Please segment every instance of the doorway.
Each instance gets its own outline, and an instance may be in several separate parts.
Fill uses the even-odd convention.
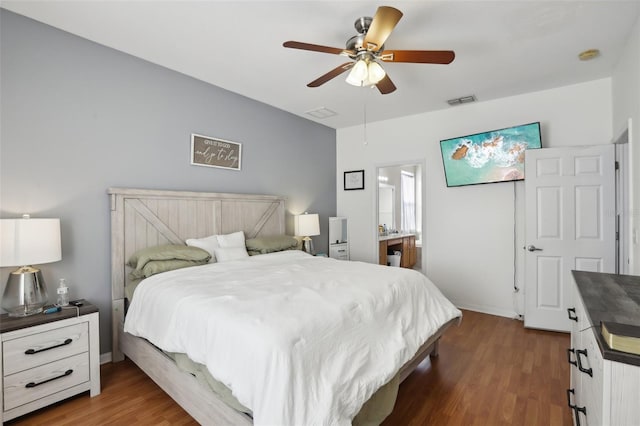
[[[628,165],[629,151],[629,129],[631,125],[631,120],[629,120],[628,127],[614,142],[615,146],[616,182],[616,189],[615,193],[616,203],[616,274],[629,274],[630,270],[630,255],[629,238],[631,226],[630,227],[629,184],[629,169]]]
[[[422,271],[423,259],[423,231],[422,226],[424,218],[423,199],[423,164],[418,162],[406,162],[395,164],[390,164],[377,167],[377,178],[378,182],[376,194],[376,224],[378,224],[377,240],[392,235],[405,235],[410,234],[415,235],[416,249],[416,262],[413,268]],[[376,244],[378,251],[380,244]]]

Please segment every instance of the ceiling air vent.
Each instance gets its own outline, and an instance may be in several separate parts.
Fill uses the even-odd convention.
[[[476,99],[475,95],[468,95],[470,96],[466,96],[458,98],[448,100],[447,103],[452,106],[468,103],[474,102],[477,100]]]
[[[304,113],[307,114],[315,118],[319,119],[323,119],[337,115],[337,113],[331,110],[324,107],[323,107],[318,108],[313,110],[307,111]]]

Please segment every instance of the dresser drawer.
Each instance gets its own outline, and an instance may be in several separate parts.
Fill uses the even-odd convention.
[[[604,374],[604,362],[597,343],[593,334],[593,330],[589,328],[583,332],[583,345],[587,352],[587,356],[581,355],[581,364],[583,368],[591,372],[591,374],[581,372],[581,376],[583,392],[583,403],[587,410],[587,425],[603,425],[603,412],[604,382],[603,378]]]
[[[4,385],[4,411],[9,410],[19,406],[89,381],[89,356],[86,352],[80,354],[8,376],[5,376]]]
[[[333,244],[331,245],[330,246],[330,252],[329,254],[331,258],[333,258],[341,260],[349,260],[349,257],[348,248],[347,244]]]
[[[57,360],[88,351],[88,322],[81,323],[59,328],[44,332],[32,334],[5,341],[3,345],[3,371],[6,376]]]

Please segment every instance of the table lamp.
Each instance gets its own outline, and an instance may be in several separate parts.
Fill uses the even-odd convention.
[[[296,216],[295,219],[295,235],[304,237],[303,240],[303,250],[308,253],[314,254],[313,243],[311,236],[315,236],[320,235],[319,218],[319,214],[309,214],[305,212],[305,214]]]
[[[3,295],[1,304],[2,308],[8,312],[9,316],[22,317],[42,312],[44,306],[48,301],[45,283],[40,270],[30,265],[54,262],[61,260],[60,219],[32,219],[26,214],[20,219],[0,219],[0,267],[19,266],[16,270],[10,273]]]

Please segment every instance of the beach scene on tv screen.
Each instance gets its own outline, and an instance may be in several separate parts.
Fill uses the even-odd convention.
[[[470,185],[484,183],[511,181],[524,179],[524,166],[525,150],[541,147],[539,123],[532,123],[525,125],[519,126],[445,140],[441,141],[441,146],[446,179],[448,186]]]

